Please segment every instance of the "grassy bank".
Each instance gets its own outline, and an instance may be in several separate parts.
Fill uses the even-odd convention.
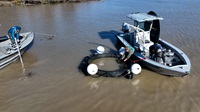
[[[68,3],[66,2],[71,3],[83,2],[88,1],[101,1],[99,0],[0,0],[0,6],[6,6],[21,5],[27,5],[42,4],[51,4],[64,3]]]

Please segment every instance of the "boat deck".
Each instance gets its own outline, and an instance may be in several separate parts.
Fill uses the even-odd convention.
[[[11,41],[7,39],[7,40],[1,42],[0,47],[0,58],[4,57],[4,55],[8,54],[8,49],[13,49],[11,43]]]

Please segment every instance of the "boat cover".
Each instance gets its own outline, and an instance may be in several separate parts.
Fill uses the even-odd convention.
[[[127,17],[133,20],[135,20],[139,22],[149,21],[158,20],[163,20],[163,18],[158,16],[151,15],[146,13],[141,13],[137,12],[139,13],[134,13],[127,15]]]

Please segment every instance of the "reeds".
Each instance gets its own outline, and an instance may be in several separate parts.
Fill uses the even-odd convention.
[[[81,2],[90,1],[101,1],[99,0],[0,0],[0,6],[7,6],[20,5],[24,5],[39,4],[51,4],[64,3],[68,2],[73,3]]]

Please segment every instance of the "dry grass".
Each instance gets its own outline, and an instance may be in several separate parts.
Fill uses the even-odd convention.
[[[68,2],[73,3],[71,2],[75,3],[79,2],[92,1],[101,1],[99,0],[0,0],[0,6],[7,6],[20,5],[24,5],[39,4],[49,4],[64,3]]]

